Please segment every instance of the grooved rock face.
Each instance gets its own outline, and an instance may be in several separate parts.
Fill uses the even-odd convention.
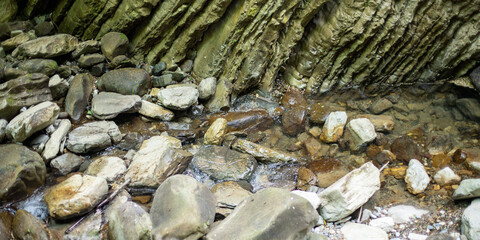
[[[24,43],[17,47],[18,55],[23,56],[34,58],[50,58],[59,56],[67,54],[73,51],[78,43],[78,39],[76,37],[66,34],[57,34],[57,35],[42,37]]]

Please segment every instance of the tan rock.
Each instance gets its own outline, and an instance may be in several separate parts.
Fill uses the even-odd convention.
[[[375,129],[375,131],[380,132],[390,132],[394,129],[395,124],[393,116],[387,115],[380,115],[364,114],[360,114],[362,115],[357,115],[356,118],[366,118],[370,120],[370,122],[374,125]]]
[[[327,143],[336,142],[343,134],[344,127],[346,123],[347,119],[347,115],[346,112],[341,111],[337,111],[329,114],[325,123],[323,127],[321,137],[320,135],[320,140]]]
[[[219,145],[222,141],[226,133],[227,125],[228,121],[226,119],[222,118],[217,118],[211,125],[205,134],[204,139],[204,144],[209,145]]]
[[[156,119],[164,121],[170,121],[174,118],[174,113],[171,111],[159,105],[143,100],[142,101],[142,105],[139,111],[140,114],[147,117]]]
[[[217,200],[216,212],[224,216],[228,216],[233,210],[236,206],[246,198],[254,194],[250,192],[241,187],[238,183],[231,181],[227,181],[229,182],[224,182],[214,185],[211,190]]]

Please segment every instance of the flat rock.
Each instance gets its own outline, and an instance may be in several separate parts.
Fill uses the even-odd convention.
[[[78,58],[78,63],[79,67],[83,68],[87,68],[92,66],[96,64],[104,62],[105,58],[102,54],[96,53],[92,53],[94,54],[88,54],[80,56],[79,60]]]
[[[76,121],[80,119],[85,111],[87,106],[94,87],[94,83],[95,79],[91,74],[85,73],[83,74],[79,74],[74,77],[70,84],[70,88],[69,89],[66,97],[64,107],[65,105],[65,110],[74,121]]]
[[[50,160],[57,156],[61,149],[60,150],[61,145],[69,131],[71,127],[71,123],[68,119],[65,119],[61,120],[59,125],[57,129],[50,135],[50,139],[48,140],[46,144],[43,152],[42,155],[46,160]]]
[[[480,199],[476,199],[471,202],[471,203],[464,211],[462,217],[461,231],[463,235],[464,235],[470,240],[480,239]]]
[[[283,152],[272,149],[243,139],[238,139],[232,146],[232,148],[241,152],[247,153],[253,156],[259,161],[268,163],[289,162],[298,162],[299,160],[298,158],[288,153]]]
[[[423,192],[427,187],[430,181],[430,179],[422,163],[415,159],[411,159],[408,166],[405,178],[405,182],[407,183],[407,187],[408,191],[414,194],[418,194]]]
[[[232,212],[234,208],[238,205],[245,199],[254,194],[248,191],[243,188],[236,182],[231,181],[227,181],[214,185],[211,190],[215,197],[217,201],[216,213],[220,214],[224,216],[228,216]]]
[[[33,31],[28,31],[30,32],[25,32],[13,37],[6,40],[1,43],[2,49],[3,47],[5,51],[9,51],[16,48],[22,44],[31,40],[36,39],[36,37]]]
[[[210,77],[208,78],[202,79],[198,86],[199,95],[199,99],[204,100],[208,99],[214,95],[215,94],[216,86],[216,78],[214,77]]]
[[[79,156],[68,152],[55,158],[50,162],[50,166],[53,168],[57,169],[60,174],[62,175],[66,175],[71,172],[76,171],[84,161],[84,158]]]
[[[44,74],[48,76],[52,76],[56,73],[58,66],[57,62],[55,60],[47,59],[30,59],[23,62],[19,64],[19,69],[23,70],[29,73],[40,73]]]
[[[110,32],[106,34],[101,38],[101,50],[104,55],[111,61],[117,56],[122,55],[126,55],[128,48],[129,41],[127,36],[125,34],[118,32]]]
[[[453,194],[452,198],[456,200],[473,198],[477,198],[480,197],[480,179],[466,179],[461,181],[459,186],[455,191]]]
[[[472,120],[476,121],[480,121],[480,102],[475,98],[464,98],[460,99],[457,99],[456,104],[457,108],[467,117]]]
[[[67,149],[75,153],[85,153],[93,151],[102,150],[118,142],[123,138],[118,127],[114,122],[110,121],[98,121],[94,122],[87,123],[75,129],[68,134],[68,138],[66,143]]]
[[[147,117],[164,121],[171,121],[174,117],[174,113],[171,111],[159,105],[143,100],[142,101],[142,105],[139,111],[140,114]]]
[[[383,98],[376,101],[370,105],[369,110],[374,114],[379,114],[393,107],[393,103],[388,100],[389,99]]]
[[[89,216],[68,234],[65,234],[63,237],[64,240],[103,240],[104,229],[102,227],[104,223],[103,216],[103,212],[95,212]]]
[[[213,223],[215,214],[216,200],[213,194],[202,184],[197,181],[193,178],[185,175],[174,175],[165,180],[158,188],[155,193],[150,214],[152,221],[154,239],[197,239],[207,233],[209,226]]]
[[[210,126],[206,132],[204,136],[204,144],[209,145],[220,145],[226,133],[228,122],[226,119],[222,118],[217,118]]]
[[[74,58],[78,58],[82,55],[86,54],[95,53],[100,51],[100,42],[95,40],[88,40],[86,41],[80,42],[80,43],[76,45],[75,49],[72,53],[72,55]]]
[[[56,100],[66,96],[70,86],[69,82],[66,79],[62,78],[57,74],[53,76],[49,80],[48,84],[48,88],[49,88],[51,92],[52,98]]]
[[[151,239],[152,226],[152,222],[148,213],[142,207],[135,203],[130,201],[124,203],[114,204],[110,207],[108,209],[106,216],[108,223],[108,239]]]
[[[47,101],[34,106],[25,111],[18,115],[10,121],[6,128],[6,133],[9,138],[17,142],[22,142],[35,133],[45,128],[51,124],[57,119],[60,109],[57,104]]]
[[[41,37],[24,43],[17,47],[18,55],[33,58],[51,58],[67,54],[73,51],[78,43],[78,39],[72,35],[64,34],[57,34],[57,35]]]
[[[341,229],[341,231],[345,240],[388,240],[389,238],[387,233],[383,230],[379,228],[362,224],[347,222]]]
[[[435,183],[436,181],[439,185],[443,186],[460,182],[461,181],[461,177],[454,173],[454,172],[451,168],[447,167],[445,167],[436,173],[434,177]]]
[[[337,221],[346,217],[352,213],[368,201],[371,196],[380,188],[380,171],[370,162],[363,165],[359,168],[352,171],[343,177],[323,191],[319,195],[321,203],[319,210],[320,215],[327,221]]]
[[[379,115],[365,114],[361,114],[356,116],[358,118],[365,118],[369,119],[372,124],[374,125],[375,131],[380,132],[391,132],[394,128],[395,124],[393,116],[387,115]]]
[[[338,140],[343,134],[343,130],[345,125],[347,121],[347,116],[346,112],[341,111],[337,111],[329,114],[323,126],[322,132],[320,136],[320,139],[324,142],[329,143],[338,141]]]
[[[85,172],[85,174],[93,176],[105,178],[109,182],[113,182],[116,178],[120,176],[127,170],[125,162],[121,158],[110,156],[104,156],[94,160],[89,166]]]
[[[349,146],[352,151],[358,151],[365,147],[369,143],[375,140],[376,136],[375,128],[373,124],[369,120],[365,118],[358,118],[350,121],[346,126],[346,131],[344,135],[345,140],[349,141]]]
[[[258,131],[263,131],[269,129],[273,124],[273,119],[266,110],[260,109],[258,110],[253,110],[241,112],[229,112],[225,114],[212,114],[209,118],[209,123],[212,124],[216,119],[220,118],[224,118],[228,121],[227,126],[227,132],[232,132],[237,131],[249,133],[254,133]]]
[[[92,106],[91,110],[92,114],[95,118],[104,120],[107,119],[112,119],[123,113],[134,113],[138,112],[141,107],[142,103],[140,96],[136,95],[124,95],[112,92],[101,92],[92,99]]]
[[[396,205],[398,206],[390,207],[388,210],[388,215],[393,218],[393,219],[396,224],[407,223],[413,218],[419,218],[425,214],[429,214],[429,211],[417,208],[413,206],[405,205]]]
[[[97,84],[97,88],[101,91],[114,92],[126,95],[130,95],[130,94],[142,96],[146,94],[151,86],[151,80],[149,74],[145,70],[136,68],[122,68],[110,71],[104,74],[98,79]]]
[[[159,101],[167,108],[175,110],[184,110],[188,108],[197,102],[199,94],[198,90],[195,87],[186,85],[172,85],[167,88],[159,91],[158,96]]]

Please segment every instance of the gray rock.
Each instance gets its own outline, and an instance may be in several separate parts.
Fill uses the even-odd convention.
[[[66,97],[64,107],[65,105],[65,110],[74,121],[76,121],[80,119],[85,111],[89,101],[90,96],[92,93],[94,86],[94,80],[95,80],[93,76],[87,73],[82,73],[84,74],[79,74],[74,77],[70,84],[70,87]]]
[[[422,163],[415,159],[411,159],[409,162],[409,165],[407,169],[405,177],[405,181],[407,184],[407,188],[411,193],[416,194],[422,193],[427,187],[430,181],[430,179]]]
[[[53,76],[56,72],[58,65],[56,61],[49,59],[30,59],[23,62],[19,65],[19,69],[23,70],[29,73],[40,73],[44,74],[48,76]]]
[[[153,76],[152,81],[153,88],[154,87],[165,87],[169,85],[175,84],[177,82],[173,81],[173,76],[170,74],[165,74],[167,75],[157,76]]]
[[[343,130],[347,121],[347,116],[346,112],[342,111],[338,111],[334,112],[331,112],[328,116],[323,126],[322,131],[320,138],[323,142],[329,143],[338,141],[338,140],[343,134]]]
[[[57,119],[60,109],[55,103],[49,102],[44,102],[32,107],[18,115],[10,121],[6,128],[6,133],[9,138],[13,140],[18,142],[22,142],[29,137],[35,133],[45,128],[51,124]]]
[[[85,174],[104,178],[109,182],[113,182],[116,178],[122,175],[126,170],[126,164],[121,158],[109,156],[104,156],[94,160],[89,166],[85,172]]]
[[[87,123],[75,129],[68,134],[68,138],[66,146],[71,151],[75,153],[85,153],[98,150],[102,150],[118,142],[123,138],[118,127],[114,122],[110,121],[98,121],[94,122]]]
[[[202,79],[198,86],[199,95],[199,99],[204,100],[206,100],[213,96],[215,94],[216,86],[216,79],[215,77],[212,77],[208,78]]]
[[[0,146],[0,171],[0,199],[5,200],[11,198],[16,198],[25,196],[36,188],[41,186],[45,183],[46,168],[42,158],[39,154],[21,145],[13,144],[5,144]]]
[[[319,210],[320,215],[327,221],[337,221],[346,217],[352,213],[368,201],[371,196],[380,188],[380,171],[370,162],[363,165],[359,168],[352,171],[343,177],[323,191],[319,195],[321,203]]]
[[[461,99],[457,99],[456,104],[457,108],[467,117],[472,120],[476,121],[480,121],[480,103],[477,99],[473,98],[463,98]]]
[[[101,54],[97,53],[93,53],[93,54],[82,55],[78,60],[78,63],[81,68],[87,68],[99,63],[102,63],[105,59],[105,57]]]
[[[206,239],[210,240],[219,239],[231,239],[234,235],[236,239],[302,239],[306,237],[318,221],[319,215],[309,202],[303,198],[283,189],[273,188],[266,188],[245,199],[241,204],[236,207],[234,211],[207,234]]]
[[[125,34],[117,32],[110,32],[106,34],[101,38],[101,50],[104,55],[111,61],[117,56],[122,55],[126,55],[128,48],[129,41],[127,36]]]
[[[392,217],[379,217],[381,218],[374,219],[369,222],[369,224],[370,226],[379,228],[387,232],[391,232],[393,231],[395,226],[395,222]]]
[[[159,101],[167,108],[177,110],[184,110],[188,108],[197,102],[199,94],[198,90],[195,87],[187,85],[172,85],[167,88],[159,91],[158,96]]]
[[[393,107],[393,104],[388,99],[384,98],[378,100],[373,103],[372,104],[369,109],[373,114],[379,114]]]
[[[137,95],[124,95],[116,93],[110,92],[101,92],[101,93],[92,98],[92,106],[91,111],[93,116],[99,119],[105,120],[106,119],[112,119],[120,114],[125,113],[136,113],[141,108],[142,102],[141,98]]]
[[[64,154],[55,158],[50,162],[50,166],[53,168],[57,169],[60,174],[62,175],[66,175],[71,172],[76,171],[84,161],[84,158],[79,156],[68,152]]]
[[[228,216],[232,212],[234,208],[238,205],[245,199],[254,194],[244,189],[236,182],[230,181],[226,181],[228,182],[224,182],[214,185],[211,190],[215,197],[217,201],[216,213],[220,214],[224,216]]]
[[[62,119],[56,131],[51,134],[50,138],[46,144],[43,152],[42,155],[47,161],[53,159],[60,152],[61,152],[60,146],[61,144],[64,140],[67,134],[71,127],[71,122],[67,119]]]
[[[210,99],[205,105],[206,109],[211,112],[218,112],[224,110],[228,110],[230,107],[230,94],[232,93],[233,89],[233,84],[228,81],[227,81],[220,79],[217,83],[214,96],[210,98]]]
[[[167,67],[165,62],[160,62],[156,64],[155,64],[153,68],[152,73],[155,76],[160,76],[165,69],[166,71],[166,67]]]
[[[176,175],[170,177],[159,186],[155,193],[150,214],[152,221],[154,239],[197,239],[207,233],[209,226],[214,222],[216,200],[213,194],[202,184],[191,177],[183,175]]]
[[[444,233],[435,233],[431,235],[426,238],[425,240],[455,240],[457,239],[453,237],[448,234]]]
[[[164,121],[170,121],[174,118],[174,114],[173,112],[158,105],[144,100],[142,100],[142,105],[139,111],[140,114],[147,117]]]
[[[96,212],[90,215],[68,234],[63,235],[63,240],[101,240],[105,238],[103,236],[104,232],[103,226],[104,226],[103,216],[103,212]]]
[[[480,179],[466,179],[461,181],[459,186],[455,191],[453,194],[452,198],[455,200],[465,199],[472,198],[476,198],[480,197]]]
[[[70,86],[67,80],[62,78],[57,74],[57,75],[52,76],[49,81],[48,86],[51,92],[52,98],[55,100],[65,97],[69,89],[69,85]]]
[[[1,46],[5,51],[9,51],[16,48],[22,44],[34,39],[36,39],[35,33],[32,31],[28,31],[30,32],[21,33],[13,37],[2,42]]]
[[[99,52],[100,50],[100,42],[99,42],[95,40],[86,40],[88,41],[81,42],[77,45],[75,49],[72,53],[72,56],[76,59],[80,57],[81,55]]]
[[[6,127],[8,123],[8,121],[4,119],[0,119],[0,143],[2,143],[6,134]]]
[[[16,212],[12,224],[12,228],[13,236],[17,239],[25,240],[29,239],[48,240],[53,238],[53,236],[43,222],[39,220],[34,216],[25,210],[21,209]]]
[[[6,81],[7,81],[21,77],[22,77],[28,74],[26,71],[19,69],[11,67],[7,67],[4,72],[4,77]]]
[[[301,197],[310,202],[310,203],[314,209],[317,209],[320,205],[320,200],[316,192],[310,192],[299,190],[293,190],[295,191],[290,192]]]
[[[345,240],[388,240],[389,238],[387,233],[383,230],[379,228],[362,224],[347,222],[341,229],[341,231]]]
[[[376,135],[375,128],[373,124],[369,120],[365,118],[359,118],[351,120],[348,124],[347,122],[346,131],[343,138],[349,142],[349,146],[352,151],[358,151],[364,148],[369,143],[376,139]]]
[[[163,75],[170,75],[172,76],[172,80],[178,82],[182,81],[183,80],[188,76],[185,72],[178,71],[172,72],[174,71],[165,71],[164,70]]]
[[[480,92],[480,66],[477,66],[470,74],[469,76],[473,85],[474,85],[478,92],[479,90]]]
[[[108,239],[117,240],[139,239],[143,239],[147,240],[152,239],[151,233],[152,229],[152,223],[149,214],[142,207],[135,203],[130,201],[123,203],[115,204],[108,208],[106,216],[108,223]]]
[[[257,166],[255,158],[249,155],[232,150],[227,147],[212,146],[201,146],[200,148],[193,158],[191,165],[196,169],[209,175],[214,179],[223,180],[230,180],[234,181],[243,180],[249,180]]]
[[[393,218],[394,222],[397,224],[405,223],[409,222],[412,218],[419,218],[424,215],[429,213],[429,211],[421,209],[416,208],[412,206],[406,205],[398,205],[388,209],[388,215]]]
[[[49,35],[54,32],[55,28],[51,21],[50,23],[46,21],[38,24],[34,27],[35,33],[36,35],[40,37]]]
[[[462,234],[466,236],[468,240],[473,240],[480,239],[480,199],[476,199],[471,202],[471,203],[464,211],[462,217],[462,221],[461,230]]]
[[[78,39],[72,35],[64,34],[57,34],[57,35],[41,37],[24,43],[17,47],[19,57],[20,56],[24,56],[32,58],[50,58],[67,54],[73,51],[78,43]]]
[[[97,88],[101,91],[114,92],[126,95],[134,94],[137,95],[142,96],[148,92],[148,90],[151,86],[151,80],[149,75],[146,71],[142,69],[132,68],[122,68],[110,71],[104,74],[98,79],[97,84]]]
[[[450,184],[457,183],[461,181],[461,177],[455,174],[451,168],[447,167],[446,167],[442,169],[435,174],[434,179],[438,184],[442,186]]]

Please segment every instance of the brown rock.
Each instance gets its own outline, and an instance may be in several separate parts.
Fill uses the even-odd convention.
[[[369,119],[372,124],[374,125],[375,129],[375,131],[380,132],[389,132],[393,130],[395,124],[394,119],[392,116],[386,115],[376,115],[366,114],[362,114],[355,117],[358,118],[365,118]]]
[[[453,157],[453,159],[455,163],[459,164],[464,162],[467,158],[467,154],[462,149],[458,149],[454,152]]]
[[[384,169],[383,174],[387,176],[392,176],[397,179],[404,179],[406,174],[407,166],[398,166],[400,167],[388,168]]]
[[[323,124],[326,120],[328,116],[332,110],[330,107],[325,105],[321,103],[315,103],[317,104],[313,104],[310,108],[310,122],[317,124]]]
[[[308,185],[315,185],[317,182],[316,175],[309,169],[305,167],[301,167],[298,171],[297,182],[297,187],[298,189],[302,189],[306,187],[308,190]]]
[[[409,162],[411,158],[412,159],[421,159],[421,153],[419,148],[415,142],[411,139],[407,137],[399,137],[392,143],[391,148],[392,153],[394,153],[398,160],[404,161],[405,162]]]
[[[15,237],[15,239],[24,240],[28,240],[32,239],[39,240],[50,240],[59,239],[53,237],[50,232],[42,222],[36,219],[33,215],[22,209],[17,211],[13,220],[12,230]]]
[[[216,119],[220,118],[224,118],[228,121],[227,128],[227,132],[243,131],[249,133],[259,131],[263,131],[271,127],[273,120],[270,116],[267,111],[263,110],[253,110],[245,112],[231,112],[224,114],[212,114],[209,118],[209,124],[211,125]]]
[[[282,124],[284,133],[288,135],[297,135],[297,134],[305,131],[306,116],[306,112],[305,108],[301,107],[293,107],[287,110],[286,110],[282,117]]]
[[[307,152],[311,159],[316,159],[326,154],[327,149],[328,151],[328,146],[324,145],[322,145],[319,141],[312,137],[311,137],[306,140],[303,143],[307,151]]]
[[[372,144],[367,147],[366,152],[367,157],[369,157],[371,159],[376,159],[376,157],[382,150],[382,148],[376,145]]]
[[[449,156],[443,153],[435,155],[432,158],[432,166],[438,168],[442,168],[447,166],[452,160],[453,159]]]
[[[288,108],[286,109],[293,107],[305,107],[307,106],[307,102],[302,92],[295,88],[291,88],[283,95],[281,103],[283,107]]]
[[[7,211],[3,211],[5,212],[0,212],[0,240],[10,240],[12,225],[13,220],[14,216],[9,212]]]
[[[480,149],[478,148],[472,148],[470,149],[465,149],[466,157],[466,162],[468,167],[472,170],[477,171],[475,172],[480,172]]]
[[[316,175],[317,181],[317,186],[325,188],[329,186],[345,175],[349,172],[347,168],[344,164],[339,161],[332,158],[323,158],[320,160],[314,161],[309,163],[307,167]]]
[[[382,150],[381,152],[377,154],[376,159],[378,163],[382,165],[388,162],[392,162],[392,161],[396,160],[396,156],[390,151],[388,150]]]

